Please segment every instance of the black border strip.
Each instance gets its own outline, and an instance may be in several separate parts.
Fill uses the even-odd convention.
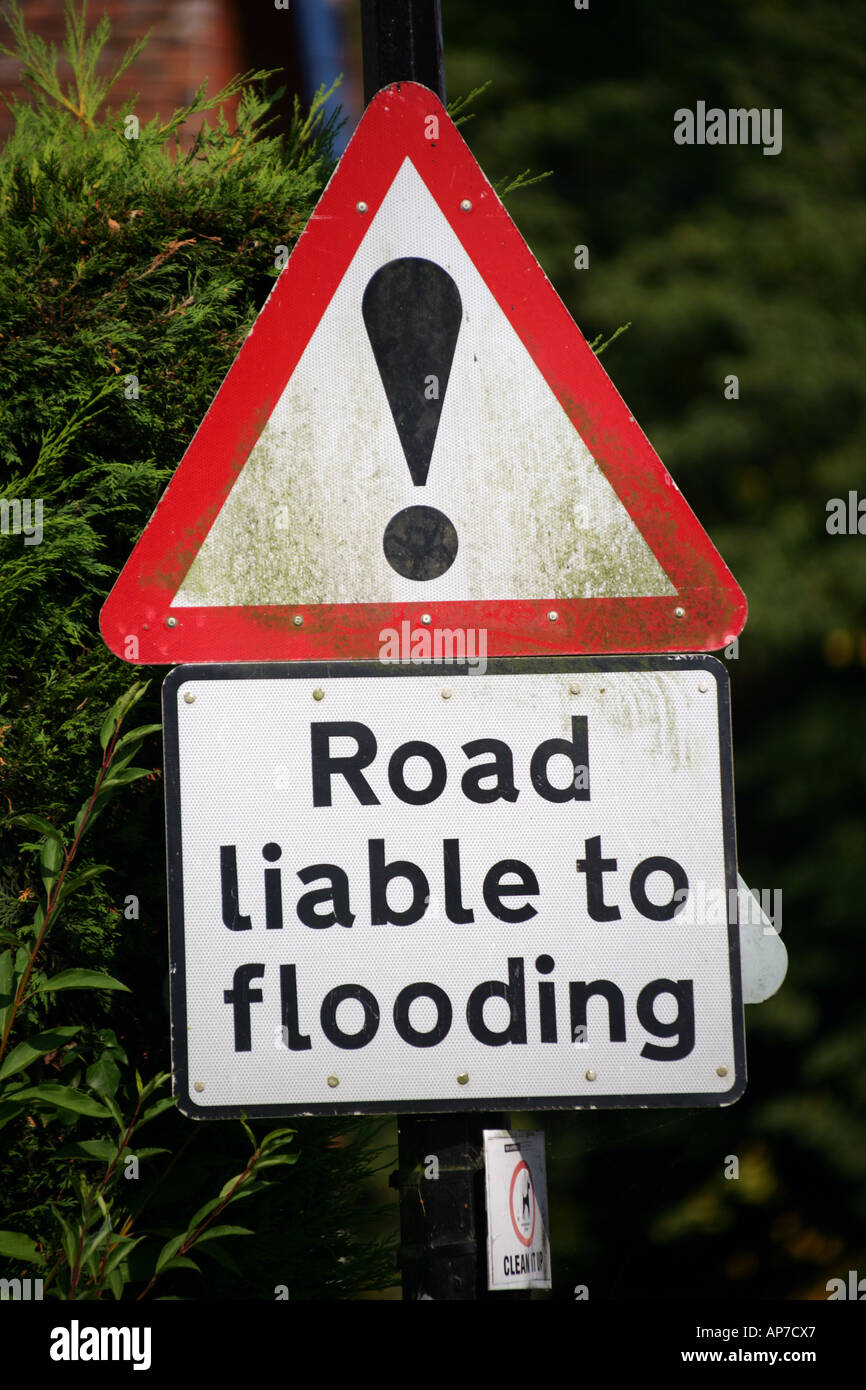
[[[474,675],[477,667],[463,664],[386,665],[377,661],[289,663],[281,662],[190,664],[177,667],[167,675],[162,687],[164,739],[173,1090],[181,1113],[192,1119],[280,1118],[301,1115],[382,1114],[512,1110],[557,1110],[726,1106],[741,1098],[747,1083],[738,914],[728,914],[735,1078],[727,1092],[577,1097],[490,1096],[453,1100],[349,1102],[200,1107],[190,1098],[188,1069],[180,775],[177,698],[180,686],[188,680],[317,679],[372,676],[411,677],[454,678]],[[737,902],[737,866],[729,680],[726,668],[716,658],[701,653],[660,656],[495,658],[488,662],[485,674],[494,676],[535,673],[568,674],[614,671],[667,671],[703,669],[715,680],[717,689],[724,849],[728,903]]]

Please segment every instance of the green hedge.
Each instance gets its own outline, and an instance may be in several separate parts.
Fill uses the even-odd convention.
[[[293,246],[333,168],[334,122],[324,120],[322,92],[304,116],[298,106],[288,135],[269,133],[267,73],[250,73],[211,98],[203,88],[184,111],[136,129],[134,102],[109,110],[110,83],[94,76],[108,22],[87,35],[81,13],[67,11],[71,87],[58,82],[58,55],[27,30],[14,7],[10,23],[33,100],[14,104],[15,131],[0,155],[0,496],[8,502],[0,544],[0,768],[4,817],[0,873],[0,1275],[41,1274],[47,1297],[152,1296],[274,1298],[279,1285],[295,1298],[347,1298],[394,1283],[393,1265],[379,1226],[370,1175],[377,1168],[376,1127],[371,1122],[300,1121],[291,1133],[227,1123],[195,1125],[178,1115],[167,1097],[168,1039],[164,826],[158,730],[160,669],[131,671],[106,650],[98,634],[98,612],[277,276],[277,246]],[[241,1228],[221,1219],[224,1206],[242,1199]],[[239,99],[232,125],[220,108],[233,95]],[[136,1131],[152,1111],[142,1149]],[[139,732],[121,747],[131,722]],[[198,125],[193,143],[179,137]]]

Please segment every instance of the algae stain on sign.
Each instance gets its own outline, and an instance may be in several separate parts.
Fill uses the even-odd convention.
[[[682,679],[660,672],[638,672],[626,683],[621,684],[610,680],[606,681],[603,699],[598,699],[606,721],[622,733],[624,743],[639,737],[643,747],[665,758],[673,770],[692,766],[693,738],[682,718]]]

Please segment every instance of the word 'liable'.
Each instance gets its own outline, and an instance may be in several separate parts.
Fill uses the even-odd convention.
[[[431,902],[430,879],[416,863],[404,859],[387,862],[384,839],[369,839],[367,845],[370,925],[412,925],[424,917]],[[630,875],[629,892],[633,907],[649,921],[672,920],[684,907],[690,889],[684,866],[668,856],[649,856],[638,863]],[[296,875],[303,885],[321,884],[298,897],[295,909],[299,921],[309,928],[351,927],[357,918],[351,907],[349,876],[343,868],[333,863],[317,863],[297,869]],[[485,907],[495,919],[509,923],[522,923],[536,916],[538,910],[526,899],[540,896],[540,884],[534,870],[519,858],[505,858],[494,863],[482,879],[481,893]],[[620,920],[620,906],[605,899],[604,875],[617,872],[618,858],[603,856],[600,835],[585,839],[583,856],[576,860],[576,872],[586,879],[586,912],[595,923]],[[444,904],[447,920],[460,925],[475,921],[475,910],[465,902],[459,839],[447,839],[442,842]],[[236,845],[220,846],[220,887],[223,924],[233,932],[253,929],[252,915],[241,912]],[[274,930],[284,927],[284,902],[282,869],[274,866],[282,856],[282,847],[274,841],[263,845],[262,858],[272,866],[264,869],[265,929]],[[666,874],[671,883],[670,897],[661,903],[650,898],[646,883],[652,874]],[[396,908],[389,899],[389,887],[400,879],[409,885],[410,901],[406,907]],[[505,901],[519,897],[519,904]]]

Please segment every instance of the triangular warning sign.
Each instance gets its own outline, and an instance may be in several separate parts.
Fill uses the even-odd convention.
[[[373,99],[292,255],[102,611],[101,630],[109,648],[129,661],[152,662],[352,658],[423,654],[424,643],[407,651],[414,633],[485,631],[487,655],[717,650],[740,632],[747,616],[745,598],[545,276],[434,93],[406,82],[383,90]]]

